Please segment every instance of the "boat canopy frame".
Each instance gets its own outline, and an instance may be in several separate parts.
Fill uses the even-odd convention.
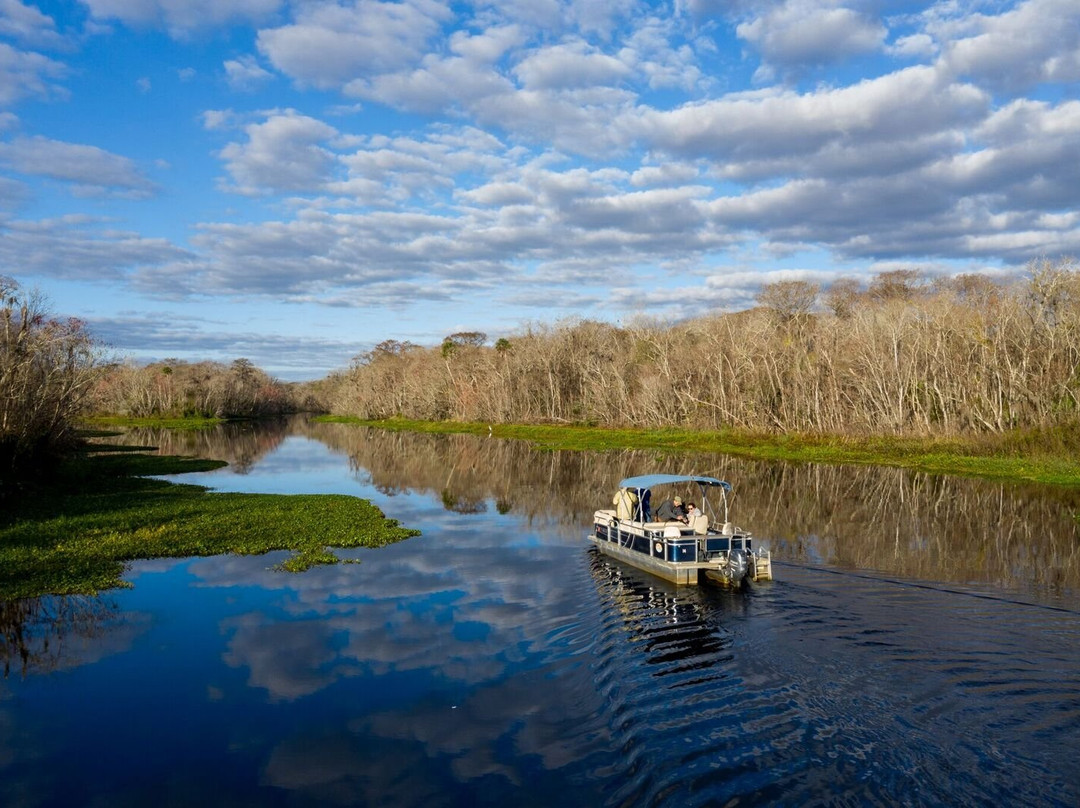
[[[637,501],[635,505],[635,511],[638,521],[644,522],[644,492],[650,491],[654,486],[684,483],[696,483],[699,487],[701,494],[702,505],[710,510],[714,510],[705,492],[709,488],[720,488],[723,505],[723,522],[728,523],[728,496],[732,491],[732,486],[727,482],[716,478],[697,475],[650,474],[626,478],[619,482],[619,489],[629,489],[637,492]],[[711,516],[716,517],[714,512]]]

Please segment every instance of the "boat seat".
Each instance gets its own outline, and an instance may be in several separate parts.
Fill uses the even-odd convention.
[[[707,535],[709,520],[707,515],[699,511],[694,519],[692,519],[689,525],[696,535]]]

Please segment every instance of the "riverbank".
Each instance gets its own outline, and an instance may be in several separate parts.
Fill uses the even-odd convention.
[[[532,425],[418,421],[405,419],[368,420],[345,416],[317,416],[317,421],[376,427],[381,429],[434,433],[466,433],[525,440],[546,449],[579,450],[654,449],[665,452],[717,452],[752,459],[803,462],[895,466],[932,473],[1067,486],[1080,486],[1080,453],[1072,450],[1080,435],[1068,428],[990,436],[974,441],[885,437],[861,438],[814,435],[772,435],[733,432],[709,432],[675,428],[654,430],[612,429],[575,425]]]
[[[80,422],[85,429],[96,430],[114,428],[154,428],[184,430],[208,429],[226,422],[224,418],[208,418],[199,416],[183,417],[138,417],[107,415],[96,415],[81,418]]]
[[[49,594],[83,594],[126,585],[121,578],[128,562],[141,559],[229,554],[256,555],[275,550],[291,550],[294,554],[280,566],[284,571],[301,571],[317,564],[334,564],[339,560],[328,548],[378,547],[418,535],[418,531],[402,527],[368,501],[344,495],[284,495],[217,493],[200,486],[150,479],[145,475],[164,475],[211,470],[227,465],[220,461],[151,456],[125,451],[108,451],[94,445],[95,453],[82,453],[68,461],[53,480],[11,503],[0,517],[0,601]]]

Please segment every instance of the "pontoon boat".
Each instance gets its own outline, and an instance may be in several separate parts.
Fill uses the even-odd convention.
[[[771,557],[768,549],[756,547],[750,533],[735,526],[729,521],[728,506],[732,488],[729,483],[712,477],[654,474],[621,480],[616,498],[618,509],[600,509],[594,513],[594,531],[588,538],[604,553],[677,584],[697,585],[702,576],[727,586],[739,586],[746,580],[757,581],[772,580]],[[700,489],[701,508],[688,521],[651,521],[651,489],[662,485],[689,486],[695,484]],[[720,503],[716,506],[707,498],[709,493],[719,492]]]

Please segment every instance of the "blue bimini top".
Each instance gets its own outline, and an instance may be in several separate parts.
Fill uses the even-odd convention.
[[[729,483],[715,478],[700,476],[695,476],[663,474],[652,474],[627,478],[619,482],[619,487],[640,490],[646,490],[658,485],[691,482],[704,486],[717,486],[722,487],[729,493],[732,487]]]

